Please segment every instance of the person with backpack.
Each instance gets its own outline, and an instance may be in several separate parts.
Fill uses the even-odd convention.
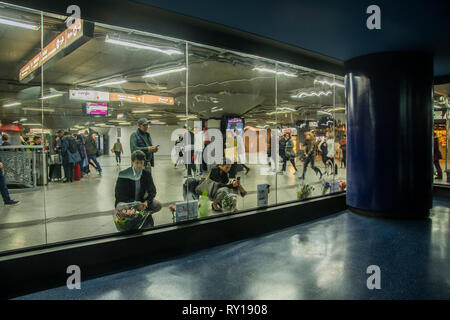
[[[64,183],[69,182],[74,182],[74,169],[75,163],[81,162],[81,157],[78,151],[77,145],[73,137],[67,132],[65,132],[62,141],[61,148],[62,158],[62,162],[64,170],[65,178],[63,181]]]

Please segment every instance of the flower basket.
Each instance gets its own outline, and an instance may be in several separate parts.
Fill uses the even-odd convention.
[[[306,199],[311,196],[313,190],[315,190],[314,187],[311,186],[307,184],[303,184],[300,189],[300,190],[297,191],[297,197],[299,200],[303,200]]]
[[[151,211],[145,211],[143,202],[133,202],[131,203],[119,203],[114,211],[113,217],[114,221],[116,227],[119,232],[123,232],[135,230],[139,230],[143,225]]]
[[[328,181],[324,181],[322,185],[322,195],[324,195],[331,189],[331,185]]]
[[[226,212],[233,212],[236,210],[237,202],[237,195],[233,194],[227,194],[223,197],[222,202],[222,207],[225,213]]]

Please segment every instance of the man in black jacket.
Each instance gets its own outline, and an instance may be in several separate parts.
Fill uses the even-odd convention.
[[[132,165],[131,167],[120,172],[116,183],[115,192],[115,207],[120,202],[128,203],[136,201],[144,202],[144,208],[153,214],[161,210],[162,206],[160,202],[154,199],[156,195],[156,188],[153,181],[151,173],[147,170],[143,170],[146,157],[143,151],[136,150],[131,154]],[[153,216],[149,215],[145,224],[145,226],[154,226]]]

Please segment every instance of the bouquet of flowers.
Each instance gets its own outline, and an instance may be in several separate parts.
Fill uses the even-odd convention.
[[[346,188],[346,182],[342,180],[337,181],[339,182],[339,189],[340,191],[344,191]]]
[[[328,181],[324,181],[322,185],[323,189],[322,190],[322,195],[324,195],[330,190],[331,186],[331,185]]]
[[[299,200],[303,200],[311,196],[313,190],[315,190],[314,187],[311,186],[307,184],[303,184],[300,189],[300,190],[297,191],[297,197]]]
[[[149,211],[145,211],[143,202],[137,202],[125,203],[118,203],[114,213],[113,217],[117,230],[121,232],[126,231],[137,230],[141,228],[150,213]]]
[[[222,202],[222,206],[225,212],[229,212],[234,211],[236,210],[237,200],[237,196],[234,194],[227,194],[223,197]]]

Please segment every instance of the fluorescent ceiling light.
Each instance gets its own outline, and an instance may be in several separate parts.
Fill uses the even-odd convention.
[[[22,110],[27,111],[35,111],[42,112],[40,111],[45,112],[55,112],[55,110],[54,109],[46,108],[35,108],[29,107],[26,107],[22,108]]]
[[[22,122],[27,121],[27,118],[21,118],[20,121]]]
[[[4,24],[14,26],[32,30],[39,30],[39,27],[36,25],[16,21],[3,18],[0,18],[0,24]]]
[[[152,109],[145,109],[141,110],[133,110],[132,113],[147,113],[153,111]]]
[[[14,102],[12,103],[3,105],[3,107],[9,107],[16,106],[22,104],[19,102]]]
[[[333,115],[329,112],[326,112],[321,110],[318,110],[317,112],[322,114],[331,115],[329,116]]]
[[[176,117],[181,118],[197,118],[197,116],[195,115],[187,115],[189,116],[183,115],[176,115]]]
[[[64,94],[60,93],[57,93],[59,94],[53,94],[46,96],[41,97],[43,98],[38,98],[41,100],[49,99],[62,96]]]
[[[286,72],[282,71],[277,71],[275,70],[262,67],[256,67],[252,70],[256,70],[266,72],[276,73],[278,75],[283,75],[292,77],[296,77],[296,74]]]
[[[315,83],[317,82],[322,84],[323,85],[328,84],[326,85],[332,86],[336,86],[340,87],[345,88],[345,85],[341,83],[335,82],[329,82],[325,80],[314,80],[314,84]]]
[[[38,123],[25,123],[22,125],[27,126],[42,126],[42,124]]]
[[[108,36],[106,36],[106,38],[105,42],[124,46],[136,48],[141,49],[150,50],[159,52],[164,53],[169,55],[174,54],[183,54],[183,52],[179,50],[173,49],[162,49],[152,46],[140,43],[133,42],[124,40],[114,39],[113,39]]]
[[[322,91],[318,92],[303,92],[296,95],[292,95],[291,97],[294,98],[298,98],[314,96],[320,96],[324,95],[329,96],[327,95],[332,94],[332,91]]]
[[[153,77],[161,75],[173,73],[183,71],[187,69],[186,67],[182,67],[178,68],[159,71],[147,74],[142,77],[144,78]]]
[[[210,111],[212,112],[216,112],[221,111],[224,109],[222,108],[218,109],[214,109]]]
[[[116,80],[112,81],[109,81],[99,84],[94,87],[98,88],[97,87],[109,86],[125,83],[128,81],[126,80]]]

